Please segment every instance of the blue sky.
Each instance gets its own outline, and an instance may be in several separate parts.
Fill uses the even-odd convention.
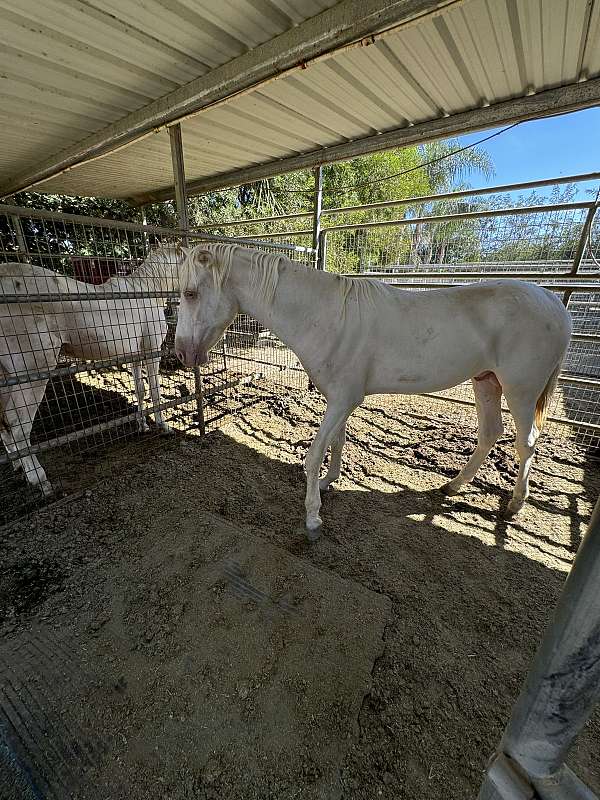
[[[488,180],[478,176],[471,176],[470,183],[474,187],[526,181],[600,170],[600,108],[594,108],[561,116],[525,122],[482,145],[491,155],[496,171],[495,176]],[[490,130],[460,137],[461,144],[469,144],[493,132]],[[584,200],[584,188],[597,188],[598,182],[582,184],[580,194]]]

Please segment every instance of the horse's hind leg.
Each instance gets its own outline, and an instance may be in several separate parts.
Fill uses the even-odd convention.
[[[346,438],[346,422],[341,427],[339,431],[335,434],[331,444],[331,455],[329,467],[327,473],[319,482],[319,487],[320,491],[326,491],[330,485],[340,477],[341,469],[342,453]]]
[[[516,448],[519,459],[519,470],[512,497],[503,516],[508,520],[516,515],[522,508],[529,494],[529,475],[538,438],[540,432],[535,424],[535,417],[536,397],[526,396],[521,396],[517,393],[505,392],[508,404],[515,423],[516,431]]]
[[[2,433],[2,438],[9,455],[22,451],[27,451],[30,447],[30,436],[34,419],[45,392],[47,380],[41,380],[31,384],[25,384],[13,389],[7,399],[3,400],[4,408],[4,419],[5,427]],[[28,483],[33,486],[38,486],[46,497],[52,495],[53,488],[36,456],[32,454],[24,454],[15,459],[11,459],[14,465],[20,466]]]
[[[141,365],[139,362],[133,362],[130,366],[133,379],[137,403],[139,412],[139,416],[137,422],[139,432],[143,433],[149,430],[145,415],[145,389]]]
[[[471,481],[503,431],[503,424],[501,408],[501,402],[502,388],[495,375],[491,373],[485,377],[472,381],[474,391],[478,421],[478,439],[476,448],[468,462],[458,475],[451,481],[442,487],[442,491],[450,496],[457,493],[462,485]]]

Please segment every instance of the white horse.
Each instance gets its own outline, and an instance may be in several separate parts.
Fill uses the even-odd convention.
[[[521,465],[506,516],[519,512],[528,495],[528,478],[533,455],[571,334],[571,319],[559,299],[549,291],[532,284],[510,279],[425,291],[403,291],[374,279],[344,277],[312,269],[283,257],[233,245],[203,244],[189,250],[181,271],[181,297],[175,345],[178,356],[186,365],[205,364],[208,352],[239,311],[252,316],[295,351],[311,379],[327,400],[327,410],[306,457],[306,526],[312,539],[320,527],[320,493],[339,477],[346,420],[367,394],[390,393],[416,394],[446,389],[472,378],[479,424],[477,447],[466,466],[444,489],[450,495],[472,479],[503,430],[500,396],[504,393],[516,425],[516,446]],[[319,482],[320,469],[328,444],[333,445],[327,475]]]
[[[9,456],[25,450],[24,455],[13,458],[13,468],[21,467],[28,482],[41,488],[44,495],[52,494],[52,486],[36,456],[29,453],[31,428],[48,382],[47,378],[29,380],[29,375],[55,369],[61,352],[72,357],[92,360],[118,358],[126,362],[133,357],[139,359],[131,366],[139,412],[138,427],[141,432],[148,429],[144,414],[144,384],[141,361],[145,362],[157,427],[164,432],[170,431],[160,410],[159,357],[148,355],[159,351],[167,331],[164,313],[164,298],[114,299],[105,296],[115,292],[178,290],[177,272],[184,253],[177,247],[163,247],[154,251],[140,267],[127,277],[115,276],[101,285],[90,285],[31,264],[15,263],[0,264],[0,435]],[[2,303],[2,294],[23,295],[23,302]],[[35,299],[40,295],[61,293],[63,300]],[[84,296],[105,295],[96,299],[79,299]]]

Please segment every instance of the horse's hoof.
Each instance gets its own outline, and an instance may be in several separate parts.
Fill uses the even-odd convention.
[[[54,495],[54,490],[52,484],[47,480],[40,482],[39,486],[44,497],[50,497]]]
[[[174,433],[174,428],[168,425],[161,425],[163,426],[159,426],[159,428],[161,435],[169,435]]]
[[[319,483],[319,489],[320,493],[325,493],[331,490],[332,488],[331,483],[320,480]]]
[[[457,495],[460,491],[460,487],[456,487],[452,482],[448,482],[440,487],[440,491],[444,494],[449,497]]]
[[[306,531],[307,539],[311,542],[317,541],[320,537],[322,530],[322,521],[318,516],[316,519],[306,523]]]
[[[512,520],[521,510],[523,508],[524,502],[520,502],[514,505],[512,500],[504,510],[501,515],[502,518],[507,521]]]

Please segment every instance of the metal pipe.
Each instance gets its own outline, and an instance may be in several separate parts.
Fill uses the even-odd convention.
[[[265,233],[261,235],[263,239],[282,237],[298,236],[302,235],[307,236],[312,236],[313,232],[312,228],[308,229],[304,229],[295,231],[271,232]],[[247,242],[252,241],[247,237],[241,236],[237,241],[242,241]],[[303,248],[309,250],[312,248]]]
[[[181,231],[187,231],[189,226],[187,207],[187,198],[185,182],[184,157],[182,137],[180,124],[176,124],[169,128],[169,136],[175,191],[175,201],[178,218],[178,226]],[[187,238],[185,232],[182,237],[184,246],[187,246]]]
[[[0,379],[0,388],[56,378],[68,377],[83,372],[92,372],[102,367],[113,366],[118,366],[136,363],[142,363],[149,359],[161,357],[161,351],[153,351],[136,356],[118,357],[107,359],[102,359],[91,362],[84,362],[65,367],[58,367],[53,369],[41,370],[31,373],[18,373],[12,376]]]
[[[352,230],[394,226],[406,226],[424,223],[449,222],[464,219],[472,219],[503,216],[524,215],[532,213],[540,213],[563,210],[570,210],[589,209],[594,206],[593,202],[586,201],[560,204],[546,204],[522,207],[513,207],[505,209],[492,209],[473,212],[461,212],[453,214],[419,217],[403,218],[399,219],[348,224],[326,227],[329,232],[333,231]]]
[[[329,215],[338,215],[358,211],[375,210],[408,205],[417,205],[447,199],[451,200],[472,196],[479,196],[501,192],[509,192],[526,189],[596,180],[600,180],[600,172],[588,173],[524,182],[474,189],[468,189],[432,195],[416,196],[367,204],[327,208],[322,209],[322,216]],[[214,224],[200,226],[200,229],[218,228],[257,224],[282,221],[292,219],[309,218],[313,215],[311,211],[280,215],[240,220],[232,220]]]
[[[600,593],[598,589],[598,576],[600,572],[600,499],[596,504],[587,532],[582,541],[551,621],[536,655],[523,689],[516,703],[501,743],[501,750],[510,756],[533,778],[545,778],[558,773],[575,738],[591,714],[600,697]]]
[[[586,247],[589,234],[597,208],[596,204],[590,208],[586,217],[576,251],[573,260],[572,266],[570,272],[571,275],[578,275],[580,264]],[[567,307],[572,293],[568,289],[563,296],[563,304]]]
[[[325,271],[327,268],[327,230],[321,230],[319,237],[320,240],[318,250],[319,252],[317,265],[318,269]]]
[[[319,252],[321,225],[322,199],[323,194],[322,177],[322,167],[319,166],[314,169],[314,178],[315,184],[314,188],[313,209],[312,244],[314,255],[315,265],[318,269],[320,263]]]
[[[177,124],[169,128],[169,133],[176,200],[176,206],[179,228],[183,231],[182,240],[183,247],[188,245],[187,231],[189,227],[188,206],[185,178],[185,164],[181,129],[181,125]],[[196,404],[199,432],[202,437],[205,433],[204,403],[202,378],[199,366],[195,365],[193,369]]]
[[[395,280],[386,282],[389,287],[415,289],[420,288],[424,289],[447,288],[472,285],[464,282],[460,283],[455,283],[448,281],[444,281],[426,282],[426,275],[421,282],[400,280]],[[582,283],[570,282],[550,283],[540,282],[535,284],[553,291],[563,291],[568,288],[578,292],[600,292],[600,283]],[[363,278],[371,276],[362,273],[347,274],[346,277]],[[485,272],[477,277],[486,278]]]
[[[412,270],[393,272],[379,271],[356,273],[345,273],[349,275],[354,275],[362,277],[382,279],[393,279],[397,277],[402,279],[411,278],[427,279],[434,278],[460,278],[483,277],[492,279],[503,278],[531,279],[536,278],[573,280],[579,280],[581,276],[574,275],[570,272],[520,271],[456,271],[452,270],[451,263],[446,271],[423,271]],[[591,272],[584,275],[585,279],[600,279],[600,272]],[[479,267],[486,262],[478,262]]]
[[[574,420],[568,418],[549,415],[547,418],[548,422],[552,422],[576,429],[598,434],[600,431],[600,424],[591,423]],[[475,402],[472,400],[439,394],[433,392],[429,393],[421,393],[419,396],[429,397],[438,400],[471,407],[475,409]],[[507,414],[510,413],[508,408],[503,408],[502,411]]]
[[[210,241],[239,244],[240,238],[218,236],[196,232],[194,228],[187,231],[163,227],[145,225],[138,223],[124,222],[100,218],[42,210],[4,204],[0,204],[0,213],[21,218],[42,219],[106,228],[132,231],[142,233],[148,233],[173,239],[180,238],[182,234],[187,233],[195,238]],[[277,247],[295,252],[310,252],[312,248],[307,248],[289,243],[277,243]],[[50,258],[69,258],[69,253],[60,254],[30,253],[31,257]],[[245,244],[254,244],[258,246],[271,245],[263,240],[244,238]]]
[[[178,232],[174,229],[162,227],[144,225],[142,224],[101,218],[97,218],[81,215],[23,207],[0,203],[0,214],[24,218],[45,219],[107,228],[127,230],[173,236]]]
[[[21,304],[26,305],[31,302],[40,303],[63,302],[79,302],[86,301],[93,302],[101,300],[154,299],[173,297],[179,297],[179,292],[163,289],[164,290],[141,291],[133,291],[95,292],[91,290],[87,292],[53,292],[33,294],[0,294],[0,303]]]
[[[5,464],[26,456],[53,449],[96,434],[105,432],[112,429],[140,419],[144,416],[139,410],[129,414],[68,433],[53,438],[0,456],[0,464]],[[153,412],[166,410],[195,400],[194,394],[163,403],[156,407],[152,407]]]
[[[143,415],[138,411],[75,431],[14,451],[9,454],[0,455],[0,465],[9,463],[26,456],[50,450],[96,434],[101,433],[140,419]],[[196,400],[196,394],[190,394],[171,401],[164,402],[151,408],[152,412],[167,410]],[[218,387],[214,387],[204,393],[205,399],[237,386],[243,379],[238,378]]]
[[[213,223],[197,226],[194,230],[201,230],[258,224],[262,224],[270,222],[275,222],[293,219],[309,219],[314,215],[311,210],[306,212],[298,212],[290,214],[277,215],[255,218],[231,220],[217,223]],[[326,214],[326,209],[321,212]]]

